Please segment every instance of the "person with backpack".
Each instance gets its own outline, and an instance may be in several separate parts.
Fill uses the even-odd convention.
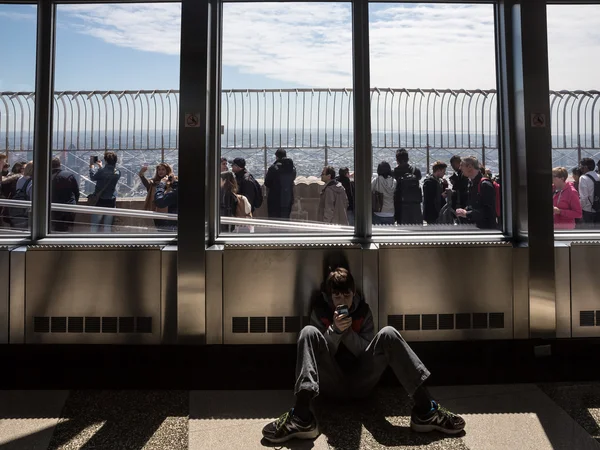
[[[397,166],[394,170],[393,176],[397,183],[394,195],[394,199],[395,221],[399,224],[412,224],[423,225],[423,218],[421,209],[422,195],[420,184],[422,176],[419,169],[409,165],[409,156],[407,150],[401,148],[396,153]]]
[[[450,160],[450,164],[454,172],[449,178],[452,185],[452,208],[455,209],[464,208],[467,206],[468,190],[468,186],[469,180],[462,172],[460,169],[462,158],[458,155],[453,155]]]
[[[579,180],[579,189],[580,201],[583,212],[582,221],[585,227],[589,227],[596,223],[600,222],[599,218],[600,210],[600,177],[595,171],[596,164],[592,158],[583,158],[580,163],[581,176]]]
[[[460,208],[456,210],[457,217],[464,218],[466,222],[474,224],[481,229],[497,229],[497,190],[492,180],[482,175],[478,159],[474,156],[470,156],[463,159],[461,163],[461,172],[469,179],[467,204],[466,208]]]
[[[582,210],[578,193],[573,184],[567,181],[568,175],[567,169],[563,167],[552,168],[553,190],[554,188],[553,203],[554,225],[555,229],[574,229],[576,225],[576,220],[582,217]]]
[[[232,170],[235,175],[237,186],[237,194],[245,196],[252,206],[252,214],[257,209],[261,207],[263,202],[263,197],[262,188],[251,173],[246,168],[246,162],[244,158],[239,157],[232,160]]]
[[[79,200],[80,194],[78,182],[73,174],[61,169],[61,162],[58,157],[54,157],[51,162],[51,199],[52,203],[58,203],[63,204],[76,205]],[[52,210],[51,215],[51,230],[56,232],[67,232],[72,229],[75,219],[75,213],[71,212],[57,211]]]
[[[438,223],[440,212],[445,203],[446,193],[444,187],[443,178],[445,175],[447,164],[441,161],[437,161],[433,164],[431,175],[427,176],[423,185],[423,219],[429,224],[433,224]]]
[[[383,161],[378,165],[377,172],[378,177],[371,181],[371,189],[373,201],[373,212],[372,221],[373,225],[394,225],[394,194],[397,182],[392,175],[392,170],[390,165],[387,161]]]
[[[16,184],[16,190],[15,194],[12,198],[13,200],[22,201],[31,201],[32,197],[31,195],[32,191],[33,173],[34,170],[33,161],[27,163],[23,172],[23,176],[19,178]],[[28,229],[29,225],[30,208],[26,207],[9,207],[9,214],[12,228],[24,229]]]
[[[115,168],[118,160],[117,154],[111,151],[107,151],[104,155],[105,166],[104,168],[101,161],[97,161],[91,164],[89,172],[91,180],[96,182],[94,193],[88,196],[88,205],[109,208],[116,208],[116,202],[117,194],[116,187],[121,175],[120,169]],[[92,214],[91,219],[91,232],[97,232],[101,223],[104,223],[104,232],[111,232],[112,223],[114,219],[113,215]]]
[[[238,185],[235,176],[230,172],[227,171],[220,174],[220,217],[237,217],[238,207],[240,201],[237,193],[238,191]],[[235,225],[221,224],[220,228],[221,232],[233,232],[235,229]]]
[[[292,159],[287,157],[286,149],[279,148],[275,154],[276,160],[269,168],[264,183],[268,189],[267,206],[269,219],[278,219],[289,220],[291,213],[294,200],[294,190],[296,175],[296,169]]]

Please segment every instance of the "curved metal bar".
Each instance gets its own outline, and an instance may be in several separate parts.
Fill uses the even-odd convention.
[[[337,91],[332,95],[334,96],[333,103],[332,125],[332,146],[335,147],[335,135],[336,111],[337,95]],[[340,148],[341,146],[341,141],[340,143]]]
[[[289,143],[290,127],[290,92],[288,92],[287,95],[287,118],[286,137],[286,147],[290,148],[289,147]]]
[[[54,116],[55,118],[54,122],[55,128],[55,134],[56,144],[54,148],[51,148],[51,152],[54,150],[59,148],[59,144],[60,116],[60,109],[58,104],[58,100],[56,96],[53,96],[53,107],[55,108],[55,112],[56,112]],[[53,140],[51,136],[51,144],[54,139]]]
[[[251,97],[249,92],[247,92],[245,97],[248,97],[248,101],[249,105],[248,112],[249,117],[248,119],[249,125],[248,123],[249,137],[249,148],[252,148],[252,137],[251,133],[252,129],[252,97]]]
[[[408,146],[408,99],[410,96],[409,92],[406,90],[404,91],[408,94],[407,95],[405,102],[404,115],[405,113],[405,128],[404,130],[406,139],[405,140],[405,146]],[[413,98],[413,119],[414,117],[414,96]],[[398,147],[402,147],[401,143]],[[414,128],[414,124],[413,122],[413,126]]]
[[[232,147],[236,148],[237,146],[237,97],[235,94],[231,94],[233,95],[234,105],[234,146]],[[266,128],[266,124],[265,122],[265,126]]]
[[[320,99],[321,101],[321,91],[318,92],[317,109],[317,144],[316,142],[317,147],[319,147],[320,139],[320,113],[321,107],[320,109],[321,104]]]
[[[226,101],[226,132],[225,147],[229,147],[229,121],[230,117],[229,112],[229,99],[231,95],[226,93],[224,94]],[[221,143],[222,148],[223,147],[223,143]],[[170,102],[169,100],[169,104],[170,106]]]
[[[130,129],[129,128],[129,114],[127,100],[124,96],[124,92],[117,96],[117,100],[119,105],[119,131],[118,135],[119,145],[119,150],[123,149],[122,148],[122,136],[123,132],[122,128],[123,120],[123,108],[121,100],[123,98],[125,98],[126,107],[127,111],[126,116],[126,130]],[[127,148],[128,141],[126,139],[126,146]],[[128,131],[125,132],[128,133]]]
[[[62,142],[63,140],[62,150],[66,150],[66,141],[67,117],[66,104],[64,100],[64,95],[59,95],[58,99],[60,99],[63,107],[63,131]]]
[[[260,101],[259,92],[256,92],[257,107],[256,122],[256,147],[260,149],[259,138],[259,130],[260,110]]]
[[[136,100],[138,97],[138,95],[129,94],[132,100],[133,111],[132,134],[132,149],[135,150],[136,148],[136,132],[135,134],[136,126],[136,119],[137,113]],[[140,100],[140,105],[141,103],[141,98]],[[140,129],[141,131],[141,127],[140,125]]]
[[[418,91],[422,94],[420,99],[419,106],[419,146],[422,146],[422,103],[425,96],[425,95],[423,91],[419,89]],[[413,136],[413,145],[414,143],[414,134]]]
[[[443,118],[444,104],[445,98],[448,93],[444,92],[441,99],[440,110],[440,148],[443,148]]]
[[[600,94],[595,94],[595,99],[592,105],[591,112],[592,110],[591,117],[591,144],[592,148],[595,148],[595,120],[594,122],[595,108],[596,104],[600,98]]]
[[[14,122],[13,130],[13,142],[14,150],[16,150],[17,144],[16,132],[17,128],[16,124],[17,120],[17,114],[16,107],[14,101],[14,96],[9,96],[8,98],[11,105],[13,109],[13,124]]]
[[[10,98],[15,98],[17,101],[19,105],[20,119],[20,134],[19,132],[20,138],[19,148],[22,152],[23,148],[23,142],[25,130],[24,117],[24,109],[21,97],[23,97],[19,95],[14,95]],[[16,145],[16,140],[15,142],[15,147]],[[16,130],[16,125],[15,128]]]
[[[147,125],[146,134],[147,139],[146,142],[147,144],[146,149],[150,150],[150,144],[149,146],[150,141],[149,137],[150,131],[150,115],[149,113],[150,109],[150,105],[148,95],[148,93],[143,93],[144,97],[146,101],[147,111],[147,115],[146,113],[147,118],[147,122],[146,127]]]
[[[279,99],[280,97],[279,106],[279,147],[283,146],[282,145],[282,137],[281,133],[282,121],[282,92],[280,89],[279,94]]]

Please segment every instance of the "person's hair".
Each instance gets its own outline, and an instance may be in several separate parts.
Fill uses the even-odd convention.
[[[340,177],[347,177],[349,174],[349,168],[347,167],[342,167],[344,168],[340,168],[338,173]]]
[[[580,166],[582,167],[586,167],[588,170],[592,171],[596,168],[596,164],[592,158],[583,158],[580,162]]]
[[[116,153],[111,151],[107,151],[106,153],[105,151],[104,158],[105,162],[110,165],[116,165],[117,161],[118,161],[118,157]]]
[[[285,149],[280,148],[276,150],[275,155],[277,159],[287,158],[287,153]]]
[[[223,162],[227,162],[227,158],[225,157],[221,157],[220,159],[221,163]]]
[[[388,178],[393,175],[392,174],[392,169],[390,165],[387,161],[383,161],[378,165],[377,170],[378,177],[379,176],[381,176],[387,179]]]
[[[447,164],[442,161],[439,161],[439,160],[435,162],[434,163],[432,167],[432,172],[435,172],[439,170],[444,170],[447,168]]]
[[[552,177],[560,178],[561,179],[565,181],[567,180],[568,176],[568,172],[566,168],[564,167],[556,167],[552,169]]]
[[[167,163],[160,163],[156,166],[155,173],[153,180],[155,181],[159,181],[163,178],[158,176],[158,171],[160,167],[164,167],[166,171],[166,176],[172,175],[173,171],[171,166]]]
[[[573,176],[580,176],[582,175],[581,170],[579,167],[574,167],[571,172]]]
[[[228,171],[229,172],[222,172],[220,176],[222,180],[226,181],[225,182],[223,188],[224,189],[229,192],[233,194],[237,194],[238,188],[238,187],[234,174]]]
[[[7,159],[7,155],[5,154],[0,154],[0,161],[3,161]]]
[[[480,167],[478,159],[474,156],[469,156],[461,159],[462,162],[467,165],[471,165],[474,169],[479,170],[480,170]]]
[[[351,273],[347,269],[339,267],[330,272],[327,277],[325,284],[328,294],[337,293],[345,293],[350,292],[354,293],[356,290],[354,279]]]
[[[51,163],[51,169],[59,169],[61,166],[61,162],[59,157],[53,157]]]
[[[326,175],[330,175],[331,179],[334,179],[335,177],[335,170],[333,166],[325,166],[322,173],[324,172]]]
[[[23,175],[25,176],[32,177],[34,172],[33,161],[31,161],[26,164]]]
[[[409,156],[407,150],[403,148],[400,148],[400,149],[396,151],[396,160],[398,164],[407,163],[408,163],[409,160]]]
[[[13,174],[17,174],[21,172],[27,164],[27,162],[25,161],[19,161],[14,164],[12,168],[12,172]]]
[[[455,162],[461,163],[462,159],[459,155],[453,155],[450,160],[450,162],[451,165]]]

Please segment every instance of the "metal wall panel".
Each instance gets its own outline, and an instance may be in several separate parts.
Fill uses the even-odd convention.
[[[557,338],[571,338],[571,284],[570,261],[570,248],[568,244],[564,243],[557,243],[555,246],[555,271],[556,293],[556,308]]]
[[[9,288],[10,282],[9,278],[10,270],[10,255],[8,247],[0,247],[0,273],[2,276],[0,280],[0,344],[7,344],[9,341]]]
[[[513,334],[514,339],[529,339],[529,249],[526,247],[513,248],[513,325],[514,329]]]
[[[223,251],[224,247],[221,245],[216,245],[207,249],[206,256],[206,344],[223,344]]]
[[[18,247],[11,250],[10,263],[10,280],[9,321],[9,342],[12,344],[20,344],[25,343],[25,287],[26,283],[25,270],[27,247]]]
[[[25,267],[26,343],[90,343],[159,344],[161,339],[161,252],[159,247],[104,248],[94,247],[82,248],[41,246],[28,248]]]
[[[286,317],[294,318],[291,322],[308,316],[311,296],[319,291],[327,266],[340,263],[347,264],[354,276],[359,288],[362,288],[363,269],[361,247],[332,249],[322,248],[290,248],[270,249],[242,248],[238,249],[226,247],[223,256],[223,331],[225,344],[257,344],[296,343],[297,332],[269,332],[271,322],[266,319],[271,318],[274,330],[279,330],[279,320],[284,319],[284,330],[287,325]],[[234,317],[244,322],[244,318],[250,319],[248,327],[244,326],[233,329]],[[366,299],[370,303],[377,300]]]
[[[166,344],[175,344],[177,340],[177,246],[165,246],[161,251],[161,318],[160,322],[161,328],[161,343]]]
[[[481,246],[453,247],[429,247],[381,248],[379,256],[379,292],[380,326],[393,325],[388,319],[391,315],[401,329],[404,323],[403,336],[408,340],[426,340],[511,339],[513,335],[512,321],[513,305],[513,295],[512,246]],[[502,327],[497,327],[500,316],[502,319]],[[468,326],[462,321],[468,316]]]
[[[598,270],[600,258],[600,245],[595,244],[581,245],[573,244],[571,247],[571,285],[572,307],[572,337],[600,337],[600,278],[598,275]]]

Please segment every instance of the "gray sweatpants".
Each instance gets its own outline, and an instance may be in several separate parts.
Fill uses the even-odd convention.
[[[375,387],[384,371],[389,365],[408,394],[412,396],[418,387],[429,377],[430,373],[395,328],[388,326],[382,329],[374,338],[358,359],[359,368],[351,373],[344,373],[329,350],[328,344],[323,334],[315,326],[306,326],[301,332],[297,342],[296,382],[294,394],[300,391],[311,391],[316,397],[319,393],[344,398],[353,397],[358,398],[367,396],[371,390]]]

